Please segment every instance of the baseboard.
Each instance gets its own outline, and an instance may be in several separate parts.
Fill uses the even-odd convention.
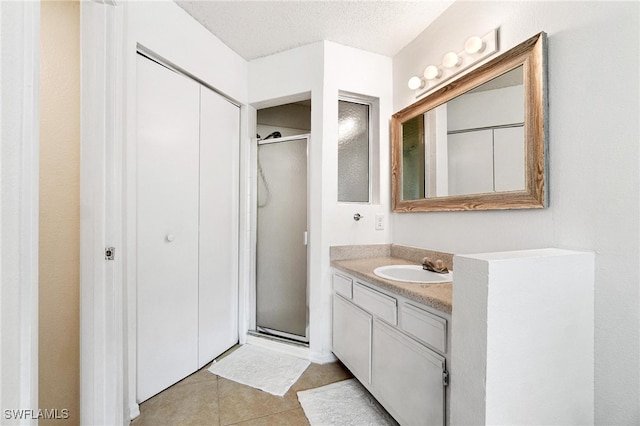
[[[338,361],[338,358],[331,352],[328,353],[328,354],[312,352],[309,359],[312,362],[318,364],[326,364]]]
[[[317,364],[325,364],[337,361],[338,360],[332,352],[324,353],[313,352],[306,346],[292,342],[292,343],[276,340],[266,336],[261,336],[253,333],[249,333],[245,336],[246,344],[250,344],[273,350],[300,358],[305,359]]]
[[[137,404],[130,405],[129,409],[130,415],[130,419],[133,420],[139,416],[140,416],[140,409],[139,404],[135,403]]]

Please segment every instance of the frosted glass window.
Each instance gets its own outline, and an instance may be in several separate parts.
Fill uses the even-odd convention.
[[[369,129],[370,105],[340,100],[339,104],[338,167],[338,202],[369,202],[369,182],[370,170],[369,149],[370,133]]]

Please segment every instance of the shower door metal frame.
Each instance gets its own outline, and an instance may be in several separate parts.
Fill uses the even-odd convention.
[[[252,238],[253,236],[252,248],[254,261],[252,263],[251,310],[250,330],[249,333],[276,339],[281,338],[285,339],[291,342],[296,342],[306,345],[310,342],[309,330],[310,326],[309,303],[309,259],[310,247],[312,243],[311,233],[309,229],[309,212],[310,188],[309,184],[310,178],[309,146],[311,139],[311,134],[302,134],[300,135],[288,136],[277,138],[271,138],[262,140],[256,139],[256,143],[253,146],[255,153],[253,164],[253,170],[255,170],[255,177],[252,181],[254,195],[251,200],[253,212],[252,219]],[[305,140],[306,146],[306,209],[305,213],[306,227],[306,296],[306,315],[305,336],[301,336],[277,330],[270,329],[266,327],[259,327],[257,323],[257,291],[258,279],[257,272],[258,226],[258,198],[257,189],[259,177],[258,172],[258,146],[277,143],[290,142],[295,140]]]

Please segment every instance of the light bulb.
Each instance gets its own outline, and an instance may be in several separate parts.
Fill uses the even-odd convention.
[[[441,76],[443,71],[436,66],[434,65],[430,65],[425,68],[424,73],[424,77],[428,80],[432,80]]]
[[[477,36],[471,36],[465,43],[465,51],[469,54],[479,53],[483,51],[485,48],[485,44],[483,40],[479,37]]]
[[[408,84],[409,89],[414,90],[420,89],[420,88],[424,87],[425,83],[420,77],[414,76],[409,79]]]
[[[447,52],[443,57],[442,61],[442,65],[447,68],[453,68],[458,66],[461,64],[462,60],[455,52]]]

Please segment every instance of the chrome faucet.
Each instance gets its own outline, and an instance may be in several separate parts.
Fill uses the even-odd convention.
[[[448,268],[444,264],[444,262],[440,259],[435,260],[435,262],[431,261],[427,256],[422,259],[422,266],[424,270],[426,270],[438,273],[447,273],[449,272]]]

